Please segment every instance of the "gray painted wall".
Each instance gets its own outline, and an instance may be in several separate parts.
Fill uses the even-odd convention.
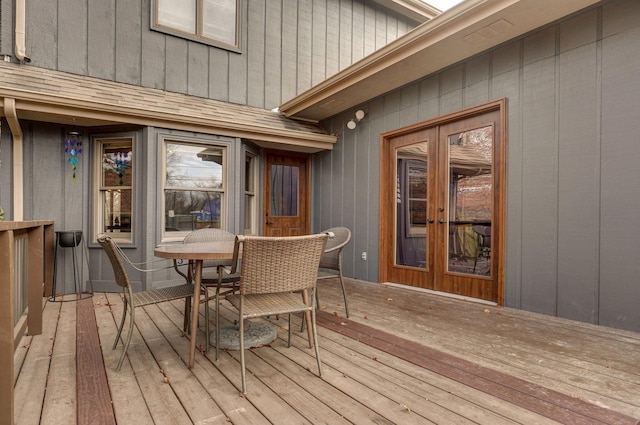
[[[620,0],[607,2],[473,58],[326,121],[328,131],[341,134],[335,150],[318,154],[314,157],[314,230],[340,225],[352,228],[354,237],[345,254],[345,275],[367,280],[378,281],[379,165],[380,133],[504,97],[508,99],[507,146],[507,210],[505,302],[506,306],[640,332],[640,249],[640,228],[637,218],[640,208],[640,95],[640,1]],[[346,123],[358,108],[368,113],[354,131],[346,130]],[[368,262],[360,260],[361,251],[368,251]]]
[[[370,2],[355,0],[241,0],[243,18],[241,29],[242,50],[240,54],[182,39],[150,30],[150,0],[28,0],[26,4],[27,25],[26,30],[27,55],[31,60],[31,65],[132,84],[269,109],[276,107],[409,31],[417,23]],[[0,0],[3,14],[0,47],[11,53],[13,43],[10,28],[13,4],[12,0]]]
[[[26,4],[26,40],[29,65],[213,99],[271,109],[341,70],[410,30],[416,23],[369,2],[356,0],[242,0],[242,50],[240,54],[182,39],[150,30],[150,0],[28,0]],[[91,193],[90,150],[86,149],[80,161],[77,183],[72,183],[63,150],[63,141],[68,128],[42,123],[22,121],[25,153],[25,219],[53,219],[57,230],[82,229],[88,236],[91,225]],[[138,262],[153,261],[153,248],[159,240],[158,227],[158,134],[169,130],[147,128],[137,130],[136,184],[138,188],[135,202],[137,225],[134,247],[125,249],[129,257]],[[228,146],[230,200],[227,227],[230,231],[241,232],[243,150],[247,147],[236,138]],[[12,219],[11,134],[3,118],[0,145],[0,204],[6,211],[6,219]],[[98,246],[89,244],[91,274],[82,257],[82,280],[86,282],[90,276],[97,290],[115,290],[111,268]],[[0,53],[13,55],[13,0],[0,0]],[[169,271],[159,271],[152,274],[132,273],[130,277],[137,288],[161,286],[178,275]],[[64,250],[60,252],[58,282],[60,292],[73,292],[71,254]],[[216,137],[190,134],[192,140],[212,140]],[[82,136],[87,144],[93,129],[83,129]]]

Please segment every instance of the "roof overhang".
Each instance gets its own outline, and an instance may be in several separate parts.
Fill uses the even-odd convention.
[[[422,23],[437,16],[442,13],[440,10],[420,0],[372,0],[374,2],[409,18],[418,23]]]
[[[317,122],[434,73],[447,67],[599,2],[601,0],[466,0],[438,16],[426,22],[382,48],[307,91],[284,103],[279,110],[286,115]]]
[[[148,88],[49,70],[32,66],[0,62],[0,99],[13,99],[18,120],[30,120],[86,127],[122,125],[138,125],[181,130],[249,139],[261,146],[270,148],[311,153],[333,148],[338,136],[328,134],[315,124],[289,118],[278,112]],[[0,114],[5,117],[4,102],[0,100]]]

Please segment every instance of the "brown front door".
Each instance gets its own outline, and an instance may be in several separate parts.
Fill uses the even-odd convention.
[[[502,303],[503,299],[504,184],[505,154],[502,125],[505,102],[499,101],[488,105],[396,131],[384,134],[381,176],[381,203],[380,280],[399,283]]]
[[[265,165],[264,174],[265,178],[264,191],[265,189],[263,216],[263,235],[268,236],[293,236],[309,234],[309,213],[310,209],[309,202],[309,155],[276,151],[267,151],[265,157]]]

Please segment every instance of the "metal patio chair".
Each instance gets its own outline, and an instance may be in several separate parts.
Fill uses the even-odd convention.
[[[240,248],[242,249],[242,271],[238,293],[229,295],[225,297],[238,312],[241,365],[242,393],[246,393],[244,330],[244,321],[251,318],[289,314],[288,345],[291,346],[291,313],[310,313],[312,331],[319,376],[323,376],[317,337],[315,301],[317,282],[317,271],[329,234],[323,233],[314,235],[280,237],[236,236],[233,265],[230,272],[236,273]],[[306,304],[300,295],[300,291],[309,291],[310,297]],[[216,321],[216,334],[220,334],[220,324]]]
[[[343,249],[350,241],[351,237],[351,233],[349,229],[345,227],[334,227],[323,231],[324,233],[329,232],[333,233],[334,237],[328,239],[324,253],[320,262],[317,279],[320,280],[334,278],[338,278],[341,285],[344,301],[346,318],[349,314],[347,297],[342,270],[342,253]],[[319,299],[316,295],[318,309],[320,306]]]
[[[99,236],[97,240],[104,250],[112,265],[116,283],[122,287],[124,303],[122,316],[112,348],[115,349],[122,333],[128,310],[130,314],[129,327],[126,336],[123,341],[124,348],[119,360],[116,370],[120,370],[122,365],[130,343],[135,323],[135,308],[185,298],[185,317],[189,316],[191,298],[195,292],[192,284],[186,283],[182,285],[167,287],[159,289],[133,292],[130,281],[122,260],[131,263],[110,236],[104,234]],[[185,331],[187,322],[185,319]]]

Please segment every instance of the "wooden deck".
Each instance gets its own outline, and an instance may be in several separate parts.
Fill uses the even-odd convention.
[[[239,395],[240,376],[238,352],[224,352],[217,362],[197,352],[194,369],[188,370],[188,340],[181,331],[183,303],[178,302],[138,309],[136,332],[121,372],[114,371],[121,348],[110,350],[122,305],[118,294],[95,294],[90,301],[45,303],[43,335],[25,338],[16,352],[15,423],[20,424],[270,424],[557,424],[638,424],[640,417],[640,334],[606,328],[388,286],[352,280],[347,281],[352,319],[345,319],[338,282],[322,281],[320,292],[322,307],[318,320],[324,375],[319,379],[312,349],[308,348],[306,335],[296,331],[291,349],[286,347],[286,319],[271,319],[278,327],[279,337],[271,346],[253,350],[247,355],[247,397]],[[225,321],[232,315],[223,305]],[[204,344],[204,332],[197,344]],[[299,319],[293,322],[299,331]]]

